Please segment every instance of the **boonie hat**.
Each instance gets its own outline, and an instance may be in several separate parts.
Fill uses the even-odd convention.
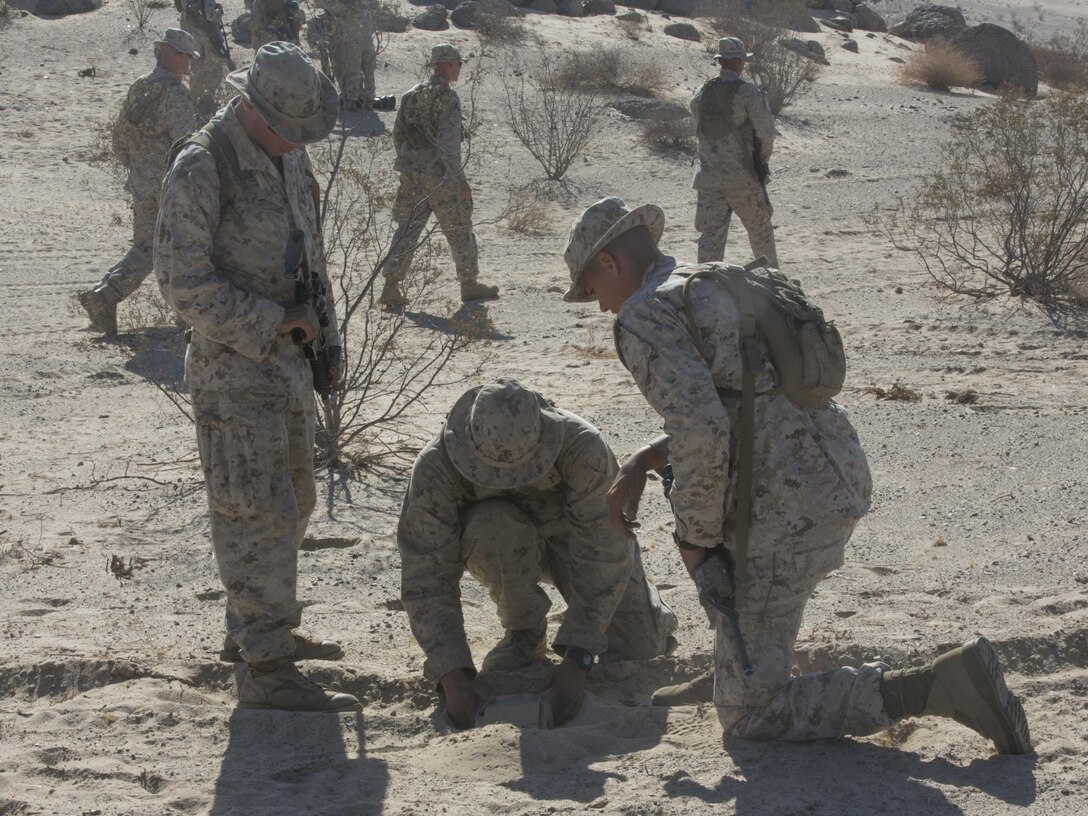
[[[493,489],[507,489],[521,487],[540,479],[556,462],[563,440],[563,415],[540,395],[511,378],[499,378],[496,382],[472,388],[459,397],[447,416],[443,432],[443,441],[449,458],[459,473],[472,484]]]
[[[154,44],[163,44],[169,46],[178,52],[189,55],[195,59],[200,59],[200,54],[195,48],[195,42],[191,34],[179,28],[168,28],[164,32],[161,38],[153,41]]]
[[[593,204],[582,213],[571,228],[564,254],[564,258],[569,270],[571,283],[563,299],[568,302],[586,302],[594,300],[581,286],[580,279],[586,267],[594,256],[618,236],[637,226],[647,226],[655,243],[659,240],[664,228],[664,212],[656,205],[648,203],[629,211],[623,200],[616,197],[607,197]]]
[[[734,37],[719,38],[718,47],[718,52],[713,59],[748,59],[755,55],[751,52],[747,52],[745,44],[741,39]]]
[[[235,71],[228,75],[226,81],[250,102],[277,135],[293,144],[304,144],[319,141],[327,136],[335,126],[339,109],[339,97],[333,81],[321,73],[301,49],[291,43],[273,42],[263,46],[256,54],[254,62],[249,68]]]
[[[434,65],[442,63],[464,62],[458,48],[451,44],[447,43],[443,43],[432,46],[430,54],[430,58],[427,65]]]

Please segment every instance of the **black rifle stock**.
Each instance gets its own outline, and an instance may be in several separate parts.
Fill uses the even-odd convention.
[[[329,398],[333,390],[333,370],[339,367],[340,347],[327,344],[326,331],[331,325],[328,311],[329,305],[324,283],[319,276],[310,269],[305,248],[305,235],[301,229],[294,229],[289,235],[285,255],[285,271],[294,276],[296,300],[298,304],[309,305],[318,317],[319,331],[309,343],[304,340],[304,331],[299,328],[292,330],[292,340],[301,347],[304,355],[311,367],[314,391],[325,401]]]

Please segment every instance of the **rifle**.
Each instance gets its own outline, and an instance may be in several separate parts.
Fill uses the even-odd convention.
[[[195,29],[199,29],[232,71],[236,67],[227,44],[227,32],[223,21],[224,11],[222,5],[211,0],[174,0],[174,5],[181,14],[182,20]]]
[[[739,617],[736,607],[736,583],[731,561],[726,550],[720,546],[710,551],[704,562],[693,570],[693,576],[700,599],[710,618],[712,609],[716,610],[724,616],[729,624],[735,641],[742,670],[745,676],[751,676],[754,670],[739,622]]]
[[[296,303],[310,305],[318,317],[320,328],[316,336],[310,342],[305,342],[302,329],[292,329],[292,340],[300,346],[311,368],[314,390],[325,403],[338,385],[341,350],[340,346],[332,346],[328,344],[325,332],[331,325],[328,310],[329,306],[327,293],[322,278],[310,269],[305,247],[305,233],[300,229],[293,229],[289,235],[285,255],[285,273],[294,276]]]
[[[216,48],[224,59],[228,68],[233,71],[236,67],[231,54],[227,41],[227,32],[224,21],[224,10],[222,4],[214,3],[214,10],[215,22],[217,22],[217,38],[213,38]],[[211,6],[210,2],[205,5]]]
[[[755,171],[758,179],[761,185],[765,186],[770,179],[770,169],[768,164],[762,157],[761,141],[757,136],[753,136],[753,162]]]

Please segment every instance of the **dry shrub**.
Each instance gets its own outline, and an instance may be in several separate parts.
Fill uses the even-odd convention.
[[[1038,66],[1040,78],[1052,87],[1070,91],[1088,88],[1088,18],[1079,18],[1076,26],[1067,34],[1058,34],[1042,45],[1035,46],[1033,50]]]
[[[477,14],[475,28],[483,45],[502,46],[518,45],[526,40],[528,32],[520,18],[521,14],[520,10],[513,9],[505,0],[481,0]]]
[[[619,48],[606,48],[589,51],[574,51],[563,56],[556,73],[560,87],[569,90],[593,93],[619,92],[648,97],[655,96],[665,88],[668,80],[664,69],[654,60],[633,55],[628,50]]]
[[[943,41],[931,40],[923,50],[913,52],[898,70],[899,83],[907,85],[919,85],[946,92],[953,87],[974,87],[982,82],[983,76],[976,62],[970,57]]]
[[[639,42],[643,34],[652,33],[652,28],[649,23],[648,18],[644,15],[639,15],[638,19],[630,19],[616,20],[617,25],[626,37],[632,41]]]
[[[542,236],[552,234],[554,225],[553,219],[541,200],[539,195],[528,188],[511,190],[506,211],[506,219],[509,230],[519,234],[530,236]]]
[[[6,26],[14,15],[15,10],[8,0],[0,0],[0,29]]]
[[[681,118],[653,119],[644,120],[641,124],[642,132],[642,141],[649,149],[665,153],[679,153],[689,155],[695,153],[696,143],[694,121],[689,117]]]
[[[948,390],[945,394],[945,398],[952,403],[961,405],[976,404],[980,398],[978,392],[973,389],[968,388],[959,390]]]
[[[149,0],[129,0],[129,9],[132,14],[138,30],[142,32],[146,30],[148,24],[153,10],[148,1]]]
[[[873,395],[878,399],[890,401],[900,401],[913,402],[920,401],[921,395],[916,391],[903,385],[900,381],[896,380],[891,387],[887,389],[877,386],[871,386],[864,389],[864,393]]]
[[[821,73],[823,66],[786,47],[782,42],[795,36],[788,26],[799,14],[808,13],[803,0],[766,0],[756,3],[750,3],[743,0],[722,0],[713,5],[712,27],[720,37],[739,37],[754,56],[746,63],[746,71],[765,94],[771,112],[777,115]]]
[[[1004,292],[1039,303],[1044,309],[1058,311],[1081,302],[1078,296],[1088,278],[1088,98],[1059,92],[1045,100],[1032,102],[1007,92],[999,100],[953,120],[951,138],[944,144],[935,170],[925,177],[909,200],[896,199],[894,206],[876,220],[895,241],[904,241],[937,284],[955,293],[984,298]]]

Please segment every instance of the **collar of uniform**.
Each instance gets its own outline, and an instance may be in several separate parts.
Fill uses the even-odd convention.
[[[149,79],[162,81],[175,82],[180,82],[177,76],[161,66],[156,65],[148,75]]]
[[[725,68],[721,68],[720,71],[719,77],[723,79],[730,80],[734,80],[742,78],[738,73],[730,69]]]
[[[654,262],[650,264],[643,276],[642,284],[638,290],[622,304],[616,316],[616,325],[622,325],[625,313],[632,304],[651,296],[677,265],[675,258],[667,255],[661,255]]]
[[[214,116],[212,121],[220,125],[233,144],[238,157],[239,169],[243,171],[254,171],[264,173],[270,173],[279,178],[280,174],[273,160],[268,154],[249,138],[241,124],[234,106],[241,102],[237,99],[229,103]],[[290,167],[291,157],[302,148],[298,148],[284,156],[284,168]]]

